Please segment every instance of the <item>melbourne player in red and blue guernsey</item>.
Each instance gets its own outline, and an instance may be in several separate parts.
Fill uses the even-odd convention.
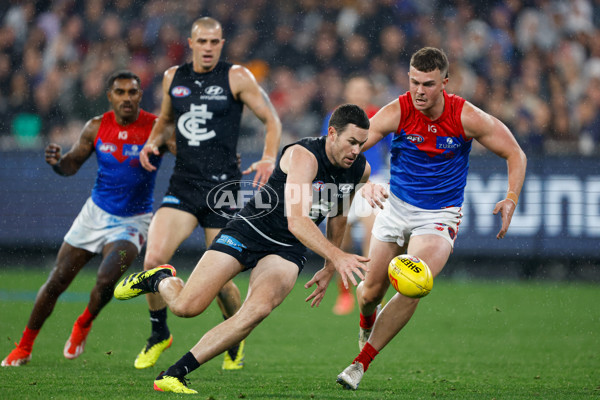
[[[458,96],[446,93],[449,64],[445,53],[437,48],[426,47],[415,52],[411,58],[409,75],[409,91],[382,108],[371,120],[366,150],[392,132],[390,195],[384,208],[382,201],[388,195],[384,188],[376,185],[366,185],[362,192],[372,205],[383,208],[376,218],[372,233],[369,268],[365,278],[356,290],[360,311],[359,334],[360,352],[351,365],[338,375],[337,381],[346,388],[356,390],[371,361],[406,325],[416,310],[419,300],[396,293],[377,316],[376,311],[390,284],[387,273],[389,262],[396,256],[404,253],[417,256],[427,263],[434,277],[440,273],[452,252],[462,215],[462,207],[468,171],[468,159],[473,139],[507,161],[508,173],[507,195],[496,204],[493,213],[502,216],[502,226],[496,238],[502,239],[508,230],[524,180],[526,168],[526,157],[508,128],[501,121]]]
[[[145,241],[152,214],[153,191],[157,171],[146,171],[139,163],[139,153],[147,140],[157,117],[139,108],[142,93],[139,77],[128,71],[118,71],[109,78],[107,94],[112,110],[87,122],[78,140],[67,154],[61,157],[61,146],[54,144],[49,144],[45,151],[46,162],[60,175],[67,176],[75,174],[92,153],[96,152],[98,164],[98,173],[92,193],[66,235],[57,257],[56,263],[46,282],[39,290],[31,315],[19,344],[2,362],[2,366],[21,366],[30,360],[34,341],[46,319],[50,316],[59,296],[65,291],[83,266],[99,253],[103,257],[98,271],[96,284],[92,290],[87,307],[74,323],[71,334],[65,345],[63,355],[70,360],[76,358],[83,352],[87,336],[92,326],[92,322],[112,297],[114,285],[135,259]],[[160,157],[156,155],[152,161],[158,167],[160,163]]]

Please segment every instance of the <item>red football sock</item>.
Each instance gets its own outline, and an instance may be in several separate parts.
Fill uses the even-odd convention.
[[[367,342],[359,354],[353,362],[359,362],[363,365],[364,371],[367,371],[368,367],[373,360],[379,353],[371,344]]]
[[[338,286],[339,294],[351,294],[350,287],[346,288],[343,283],[342,279],[338,279]]]
[[[30,329],[27,326],[24,331],[21,339],[19,343],[19,347],[20,347],[24,350],[31,352],[35,340],[40,331],[38,328],[38,330]]]
[[[86,307],[84,311],[77,319],[77,324],[81,326],[83,328],[88,328],[92,323],[96,316],[90,313],[90,312],[87,306]]]
[[[373,314],[369,316],[364,316],[361,312],[360,315],[360,319],[359,326],[364,329],[371,329],[373,326],[375,322],[377,312],[374,312]]]

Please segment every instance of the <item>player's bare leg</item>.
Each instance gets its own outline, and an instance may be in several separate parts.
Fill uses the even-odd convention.
[[[369,342],[377,351],[381,351],[398,333],[408,322],[414,313],[419,302],[419,299],[409,298],[398,293],[396,293],[383,309],[376,321]],[[436,235],[418,235],[411,238],[406,254],[414,255],[422,259],[429,267],[434,278],[439,274],[445,265],[452,250],[450,243],[443,237]]]
[[[103,258],[97,273],[96,283],[90,294],[90,299],[86,308],[74,323],[71,334],[65,344],[63,354],[67,359],[74,359],[78,357],[83,353],[88,335],[91,329],[93,320],[97,317],[103,307],[107,305],[112,298],[115,285],[138,255],[138,249],[134,244],[126,240],[120,240],[107,244],[103,249]]]
[[[371,257],[369,264],[369,271],[366,273],[365,280],[360,283],[356,290],[358,303],[360,312],[359,333],[358,343],[361,350],[368,340],[377,316],[376,312],[390,285],[387,273],[387,267],[391,259],[400,253],[402,250],[396,243],[384,242],[380,241],[376,238],[372,238],[370,251]]]
[[[389,263],[396,255],[401,254],[403,249],[394,242],[384,242],[372,237],[369,253],[370,254],[369,271],[366,273],[365,280],[360,283],[357,288],[357,295],[358,303],[361,314],[366,315],[372,315],[384,297],[390,285],[388,277],[388,267]]]
[[[187,374],[242,340],[283,301],[293,288],[298,275],[297,265],[272,254],[261,260],[251,273],[248,295],[244,303],[238,312],[230,318],[208,331],[192,349],[177,362],[155,380],[155,389],[169,391],[169,379],[182,381]],[[161,283],[158,288],[164,296],[165,291]],[[175,279],[165,279],[163,282],[172,281]],[[170,306],[172,301],[167,300]],[[199,288],[195,288],[196,294]]]
[[[150,224],[143,269],[148,270],[170,262],[173,255],[182,242],[189,237],[197,226],[198,222],[195,216],[187,212],[168,207],[162,207],[157,210]],[[159,293],[150,293],[145,296],[148,303],[152,328],[152,333],[146,344],[138,355],[134,364],[137,369],[147,368],[154,365],[164,350],[170,347],[173,339],[167,326],[167,306]]]
[[[31,358],[31,354],[34,342],[45,321],[51,314],[60,295],[66,290],[83,266],[90,261],[94,254],[88,251],[71,246],[67,243],[63,242],[57,256],[56,264],[50,273],[45,283],[40,287],[31,313],[25,330],[17,346],[2,362],[2,366],[18,366],[26,364]]]
[[[211,303],[216,297],[223,285],[243,270],[243,268],[236,259],[227,254],[212,250],[208,250],[204,254],[185,283],[180,278],[168,278],[161,281],[158,286],[159,292],[173,314],[185,318],[190,318],[201,314]]]
[[[217,296],[216,300],[224,318],[227,319],[234,315],[241,308],[241,294],[238,288],[231,279],[222,287]],[[222,365],[222,369],[227,370],[238,370],[244,367],[245,349],[245,343],[239,342],[231,346],[224,354],[224,359]],[[221,230],[213,228],[208,228],[204,230],[205,233],[206,247],[207,249]]]
[[[400,331],[408,322],[414,314],[420,299],[409,298],[397,292],[378,315],[367,342],[363,346],[360,353],[348,367],[338,375],[337,380],[344,388],[356,390],[365,372],[374,358]],[[428,264],[434,278],[440,273],[447,261],[452,249],[450,243],[443,237],[436,235],[418,235],[411,238],[408,248],[407,253],[419,257]],[[386,263],[386,281],[388,281]],[[373,271],[372,267],[369,274]]]
[[[298,267],[293,263],[275,255],[269,255],[260,261],[258,265],[252,270],[247,297],[239,311],[233,316],[206,333],[198,343],[191,350],[197,360],[201,363],[207,362],[232,345],[248,336],[252,330],[274,310],[287,296],[293,288],[298,276]]]

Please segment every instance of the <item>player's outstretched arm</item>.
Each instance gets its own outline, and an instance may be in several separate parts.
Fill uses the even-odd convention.
[[[400,115],[401,113],[398,99],[395,99],[379,110],[374,116],[370,118],[370,123],[368,139],[362,149],[363,153],[375,145],[386,136],[392,132],[395,132],[398,128],[400,120]]]
[[[273,171],[281,139],[281,123],[276,111],[271,102],[267,94],[258,84],[252,73],[246,68],[235,64],[230,70],[230,83],[232,91],[236,97],[244,103],[257,117],[265,126],[266,132],[265,143],[261,160],[252,163],[250,167],[244,171],[243,174],[248,174],[256,172],[253,182],[253,185],[266,183]]]
[[[504,238],[509,228],[524,181],[526,172],[527,158],[509,129],[499,120],[491,115],[484,112],[470,103],[466,101],[461,115],[461,120],[467,137],[471,137],[477,140],[486,148],[507,161],[508,175],[508,185],[506,197],[497,203],[493,211],[494,216],[499,213],[502,219],[502,226],[497,235],[498,239]]]
[[[61,154],[62,147],[53,143],[49,144],[45,149],[45,159],[48,164],[52,166],[53,170],[58,174],[64,176],[70,176],[75,174],[94,151],[94,144],[100,125],[101,117],[96,117],[87,122],[82,131],[79,137],[70,150],[63,157]]]
[[[169,68],[164,74],[162,85],[162,98],[160,114],[153,127],[150,135],[146,143],[140,152],[139,159],[143,168],[149,171],[153,171],[157,169],[150,161],[150,154],[159,155],[164,147],[168,148],[173,154],[176,148],[174,143],[175,119],[170,96],[169,89],[173,80],[177,66]]]
[[[311,307],[319,306],[324,296],[328,286],[336,270],[340,275],[344,286],[348,288],[350,280],[356,287],[357,283],[354,275],[358,276],[360,279],[364,279],[363,271],[367,270],[365,263],[369,261],[369,258],[343,252],[344,257],[348,257],[346,262],[337,263],[338,259],[325,258],[325,266],[315,274],[310,281],[305,284],[305,288],[309,288],[316,284],[315,290],[304,301],[311,301]],[[353,191],[351,195],[350,201],[347,205],[348,209],[344,209],[344,203],[340,202],[335,213],[331,213],[327,220],[326,233],[328,241],[338,249],[342,246],[341,245],[347,225],[347,213],[357,191]],[[370,173],[370,166],[367,161],[361,182],[364,183],[368,180]]]

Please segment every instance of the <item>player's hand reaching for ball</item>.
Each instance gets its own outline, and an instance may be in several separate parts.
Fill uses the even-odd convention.
[[[311,295],[306,298],[305,301],[311,301],[311,307],[318,306],[323,298],[330,282],[336,270],[340,274],[343,284],[347,289],[349,286],[348,280],[355,286],[359,285],[354,274],[362,280],[364,280],[364,274],[368,269],[366,264],[370,259],[365,257],[340,251],[340,255],[331,260],[326,262],[324,267],[316,273],[310,281],[305,284],[305,288],[309,288],[315,284],[317,286]]]
[[[61,157],[62,156],[61,151],[61,146],[57,144],[51,143],[45,149],[45,160],[49,165],[53,166],[57,164]]]

